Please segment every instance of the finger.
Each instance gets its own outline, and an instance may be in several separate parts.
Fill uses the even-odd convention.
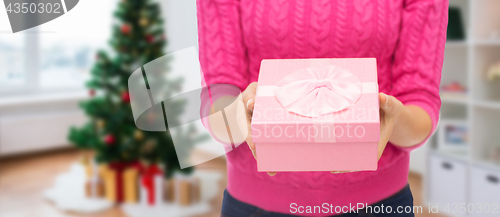
[[[257,160],[255,149],[251,149],[253,155],[255,160]]]
[[[257,160],[255,144],[253,141],[251,134],[251,121],[252,115],[251,111],[247,109],[246,115],[247,119],[247,124],[246,126],[248,134],[246,140],[247,143],[252,153],[252,154],[256,160]]]
[[[253,112],[255,102],[254,98],[250,98],[247,102],[246,105],[246,109]]]
[[[252,82],[251,85],[250,83],[242,94],[242,99],[244,106],[245,104],[246,112],[246,120],[247,122],[246,127],[248,131],[248,135],[246,139],[247,144],[253,155],[256,160],[257,158],[256,156],[255,145],[252,140],[251,133],[251,126],[250,128],[251,119],[255,102],[255,95],[257,84],[257,82]]]
[[[257,161],[256,151],[255,150],[255,145],[252,140],[251,136],[249,136],[246,141],[247,141],[248,146],[252,153],[252,154]]]
[[[239,102],[236,113],[237,122],[239,130],[241,133],[241,135],[245,135],[245,139],[248,146],[254,156],[255,159],[256,155],[254,149],[255,151],[255,145],[252,140],[251,133],[251,115],[245,107],[242,97],[239,97],[240,102]]]
[[[248,135],[246,139],[246,141],[248,145],[248,146],[252,153],[255,159],[257,159],[255,148],[255,142],[254,144],[253,140],[251,136],[251,133],[250,124],[248,124],[247,129],[248,127]],[[246,114],[249,115],[251,114]],[[247,122],[249,123],[251,122]]]
[[[355,170],[352,171],[331,171],[332,174],[349,173],[352,172],[359,172]]]
[[[385,146],[386,147],[388,142],[388,138],[386,139],[381,140],[383,139],[381,139],[378,143],[378,149],[377,147],[378,154],[378,158],[377,158],[379,161],[382,156],[385,150]]]
[[[267,172],[269,176],[273,177],[274,176],[278,173],[276,172]]]
[[[388,95],[384,93],[379,93],[380,107],[386,114],[392,114],[394,113],[396,109],[396,105],[394,104],[398,101],[397,100],[395,97]]]
[[[382,92],[380,92],[379,95],[380,108],[385,109],[387,109],[389,106],[389,96],[386,94]]]
[[[254,83],[249,84],[245,90],[242,94],[243,96],[243,100],[244,104],[248,110],[253,111],[253,107],[255,102],[255,97],[257,82],[252,82]]]

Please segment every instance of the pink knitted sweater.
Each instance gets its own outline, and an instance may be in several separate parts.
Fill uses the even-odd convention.
[[[376,57],[378,66],[378,81],[380,91],[395,96],[406,105],[410,104],[419,106],[426,110],[431,117],[434,131],[438,120],[441,103],[439,95],[439,87],[442,68],[448,16],[448,0],[249,0],[197,0],[199,38],[199,49],[201,65],[207,84],[224,83],[236,85],[243,91],[250,82],[257,81],[261,60],[280,58],[335,58]],[[377,171],[357,172],[341,174],[332,174],[328,172],[283,172],[271,177],[264,173],[257,172],[256,163],[248,147],[244,144],[227,154],[228,170],[228,192],[238,200],[270,211],[290,214],[292,202],[300,206],[320,206],[325,203],[341,206],[359,203],[374,203],[390,196],[406,186],[409,167],[409,152],[416,147],[404,149],[388,144],[379,163]],[[322,216],[318,213],[302,215]]]

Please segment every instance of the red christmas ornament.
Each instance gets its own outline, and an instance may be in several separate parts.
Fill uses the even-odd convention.
[[[108,145],[113,145],[115,142],[115,137],[111,134],[109,134],[104,137],[104,142]]]
[[[129,103],[130,101],[130,96],[128,92],[129,91],[125,91],[122,95],[122,101],[126,103]]]
[[[154,37],[152,35],[148,35],[146,36],[146,40],[148,43],[152,43],[154,41]]]
[[[95,96],[95,90],[94,89],[90,89],[89,91],[89,95],[92,97]]]
[[[130,25],[126,24],[123,24],[121,28],[121,32],[124,34],[129,34],[131,29]]]

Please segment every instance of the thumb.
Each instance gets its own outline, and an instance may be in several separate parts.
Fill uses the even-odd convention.
[[[249,111],[253,111],[253,109],[255,101],[256,90],[257,82],[252,82],[254,83],[249,84],[247,88],[243,91],[242,96],[243,96],[242,99],[245,106]]]
[[[395,99],[394,97],[381,92],[380,94],[379,92],[379,99],[380,107],[386,114],[390,114],[394,112],[395,110]]]

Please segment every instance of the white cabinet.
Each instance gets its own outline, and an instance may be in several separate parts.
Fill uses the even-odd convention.
[[[429,202],[433,205],[438,205],[441,210],[448,204],[458,204],[467,202],[467,166],[465,162],[436,154],[430,154],[429,173],[429,183],[428,194]]]
[[[500,14],[498,8],[500,8],[500,0],[449,0],[449,5],[460,9],[467,39],[459,41],[447,41],[445,48],[441,85],[448,85],[455,82],[461,83],[468,90],[462,94],[443,94],[441,98],[443,102],[440,113],[440,121],[453,120],[462,120],[468,124],[467,141],[468,148],[464,151],[460,152],[438,149],[436,148],[446,146],[438,135],[432,136],[433,145],[430,149],[427,161],[427,171],[424,176],[426,187],[425,203],[439,203],[440,213],[452,217],[460,216],[455,208],[450,205],[449,212],[443,210],[448,203],[459,203],[458,212],[464,212],[463,216],[471,217],[482,216],[493,216],[500,217],[500,207],[497,208],[499,213],[486,215],[479,212],[477,204],[482,204],[495,202],[500,204],[500,184],[495,184],[500,177],[500,163],[498,159],[500,143],[500,80],[494,80],[488,79],[488,68],[500,61]],[[439,125],[438,130],[443,130],[443,125]]]
[[[471,216],[472,217],[487,217],[500,216],[500,172],[482,168],[482,167],[475,166],[471,168],[470,179],[470,203],[474,204],[475,209]]]

